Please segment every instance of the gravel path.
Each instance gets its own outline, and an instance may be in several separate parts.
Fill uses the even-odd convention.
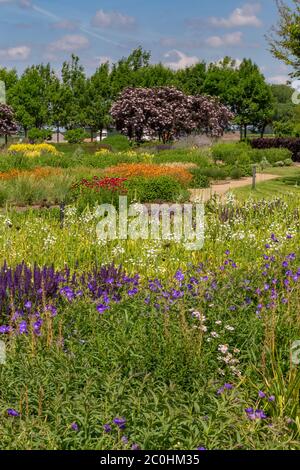
[[[210,200],[212,196],[216,194],[222,198],[230,191],[237,188],[248,186],[252,185],[252,177],[247,177],[237,180],[231,180],[227,182],[223,182],[218,184],[213,184],[210,188],[204,189],[191,189],[191,201],[200,200],[206,202]],[[277,179],[281,177],[280,175],[264,174],[257,173],[256,182],[258,183],[267,181]]]

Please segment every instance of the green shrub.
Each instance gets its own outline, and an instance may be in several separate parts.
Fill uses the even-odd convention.
[[[276,137],[281,137],[292,136],[293,134],[293,123],[289,121],[278,121],[273,124],[273,130]]]
[[[278,161],[274,163],[274,166],[277,167],[284,167],[285,165],[284,161]]]
[[[33,128],[29,130],[28,134],[28,138],[31,143],[41,143],[47,140],[51,140],[52,136],[52,132],[51,130],[43,129]]]
[[[289,159],[284,160],[284,165],[287,166],[292,166],[293,164],[293,160],[291,158],[287,158]]]
[[[212,154],[214,161],[222,161],[228,164],[232,164],[243,161],[244,162],[249,159],[248,155],[249,147],[246,143],[218,143],[212,147]]]
[[[203,175],[214,180],[223,180],[229,177],[229,169],[225,167],[213,167],[209,168],[203,168],[201,172],[202,172]]]
[[[173,178],[168,176],[160,176],[162,177],[146,178],[139,177],[128,180],[126,186],[128,189],[128,195],[129,201],[150,202],[182,202],[189,199],[189,192],[183,188],[179,182]]]
[[[230,173],[230,177],[233,179],[239,179],[243,177],[244,175],[243,169],[238,167],[234,168],[233,168]]]
[[[77,128],[79,129],[75,129],[69,130],[67,131],[64,136],[66,141],[71,144],[83,143],[84,139],[88,138],[88,134],[86,133],[84,129],[81,129]]]
[[[193,176],[192,185],[191,183],[191,188],[208,188],[210,185],[210,181],[208,176],[203,174],[203,169],[197,168],[198,169],[194,169],[190,170],[190,171]]]
[[[114,149],[112,150],[118,152],[126,151],[130,149],[132,145],[130,141],[129,141],[127,137],[120,134],[117,134],[109,136],[108,137],[104,139],[102,144],[101,145],[109,146],[110,149]]]
[[[264,159],[268,161],[271,165],[279,161],[284,161],[288,159],[291,159],[292,155],[292,152],[287,149],[283,148],[270,148],[268,149],[254,149],[249,151],[250,157],[252,162],[255,163],[259,163],[263,161]]]

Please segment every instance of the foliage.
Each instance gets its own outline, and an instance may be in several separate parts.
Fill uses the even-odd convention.
[[[249,147],[246,143],[217,143],[212,148],[212,155],[215,162],[222,161],[228,164],[234,164],[235,162],[240,160],[248,153]]]
[[[17,132],[17,126],[15,120],[13,111],[11,107],[5,104],[0,103],[0,135],[4,136],[13,135]]]
[[[153,164],[143,163],[139,163],[129,164],[123,163],[116,166],[108,168],[104,171],[106,175],[114,175],[119,177],[130,178],[134,177],[139,176],[146,178],[150,178],[164,176],[171,176],[179,181],[186,186],[192,181],[192,177],[189,171],[184,168],[180,167],[174,167],[170,166]]]
[[[250,142],[252,147],[257,149],[280,148],[285,148],[292,152],[292,157],[294,161],[300,161],[300,139],[294,138],[267,138],[265,139],[254,139]]]
[[[28,134],[28,138],[31,143],[43,142],[47,140],[51,140],[52,136],[52,131],[50,130],[33,128],[29,130]]]
[[[114,135],[109,135],[104,141],[105,145],[109,145],[114,151],[123,152],[128,150],[132,147],[127,137],[124,136],[120,134],[116,134]]]
[[[289,136],[289,137],[293,135],[293,131],[294,127],[292,122],[290,121],[285,121],[287,120],[283,121],[274,122],[273,127],[274,133],[276,137],[285,137]]]
[[[84,129],[83,129],[77,128],[79,129],[73,129],[66,131],[64,135],[65,139],[68,143],[73,144],[82,143],[87,137],[88,139],[88,134],[86,133]]]
[[[232,113],[223,105],[216,100],[209,97],[187,96],[182,92],[172,87],[161,87],[159,88],[128,88],[123,91],[112,107],[111,112],[112,116],[115,120],[116,128],[130,139],[134,139],[138,142],[142,141],[144,136],[147,135],[154,137],[158,136],[165,143],[173,139],[178,137],[183,133],[188,134],[195,130],[199,130],[213,136],[221,136],[233,117]]]
[[[153,202],[163,203],[164,202],[183,202],[189,200],[189,195],[188,191],[184,190],[180,182],[172,176],[164,175],[163,176],[135,177],[129,179],[126,185],[128,192],[129,201],[137,201],[142,203]]]
[[[48,155],[59,156],[60,154],[54,146],[50,144],[42,143],[44,144],[14,144],[9,147],[8,152],[11,155],[23,154],[26,157],[38,157],[42,155]]]
[[[208,176],[203,174],[203,169],[197,168],[196,169],[192,169],[190,170],[193,177],[192,183],[191,183],[190,187],[193,188],[209,188],[210,186],[210,181],[208,177]]]
[[[299,450],[299,369],[291,362],[291,345],[299,335],[299,196],[240,203],[233,200],[227,205],[210,203],[207,209],[206,238],[202,252],[187,252],[181,243],[143,240],[118,240],[102,244],[95,238],[95,227],[99,220],[89,211],[79,215],[74,207],[66,208],[65,228],[60,228],[58,211],[7,213],[0,217],[0,250],[1,340],[5,342],[8,354],[5,366],[0,366],[1,443],[4,449],[121,450],[140,447],[144,450],[188,450],[204,447],[210,450]],[[9,245],[10,260],[5,265]]]
[[[293,0],[294,9],[282,0],[277,0],[278,11],[280,19],[278,25],[273,27],[272,31],[268,38],[271,52],[278,59],[283,61],[288,65],[293,67],[295,76],[299,76],[300,47],[299,36],[299,26],[300,8],[298,0]]]

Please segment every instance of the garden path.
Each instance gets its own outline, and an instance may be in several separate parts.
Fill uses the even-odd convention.
[[[238,180],[232,180],[224,182],[212,184],[210,188],[202,189],[191,189],[191,201],[193,202],[200,199],[204,202],[209,201],[213,195],[217,195],[222,198],[230,191],[234,189],[246,186],[252,185],[252,177],[245,177]],[[280,175],[264,174],[258,173],[256,178],[256,182],[258,183],[276,179],[280,178]]]

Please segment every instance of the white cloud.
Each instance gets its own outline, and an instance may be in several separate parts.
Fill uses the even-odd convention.
[[[250,4],[246,3],[241,8],[237,8],[230,14],[228,18],[224,18],[210,17],[209,22],[212,26],[219,27],[223,27],[227,28],[249,26],[260,27],[262,24],[261,20],[258,18],[257,13],[259,13],[261,9],[261,4],[257,3]]]
[[[288,75],[274,75],[276,76],[269,77],[268,80],[270,83],[275,84],[286,84],[287,81],[291,79],[290,78]]]
[[[98,10],[93,18],[91,22],[92,26],[102,28],[114,28],[129,29],[133,29],[136,25],[136,21],[134,17],[129,16],[117,11],[110,11]]]
[[[212,36],[207,38],[205,42],[208,46],[212,47],[217,48],[224,46],[231,46],[240,45],[242,41],[242,36],[243,36],[241,32],[233,32],[235,33],[226,34],[223,36]]]
[[[89,46],[89,41],[85,36],[81,35],[66,35],[64,36],[58,40],[52,43],[48,46],[48,50],[52,52],[54,51],[58,51],[71,52],[78,50],[83,49]]]
[[[159,41],[161,46],[170,48],[176,46],[178,42],[176,38],[174,37],[162,37]]]
[[[64,20],[53,23],[51,25],[53,29],[63,30],[67,30],[72,31],[78,28],[78,23],[74,21],[67,20]]]
[[[166,63],[165,65],[175,70],[177,70],[192,66],[199,62],[199,58],[195,56],[189,56],[182,52],[178,50],[172,50],[165,54],[164,57],[171,60],[167,62]],[[173,57],[173,62],[172,60]]]
[[[29,57],[31,52],[31,48],[25,45],[20,45],[22,46],[17,46],[4,49],[0,49],[0,57],[1,59],[12,60],[25,60]]]

